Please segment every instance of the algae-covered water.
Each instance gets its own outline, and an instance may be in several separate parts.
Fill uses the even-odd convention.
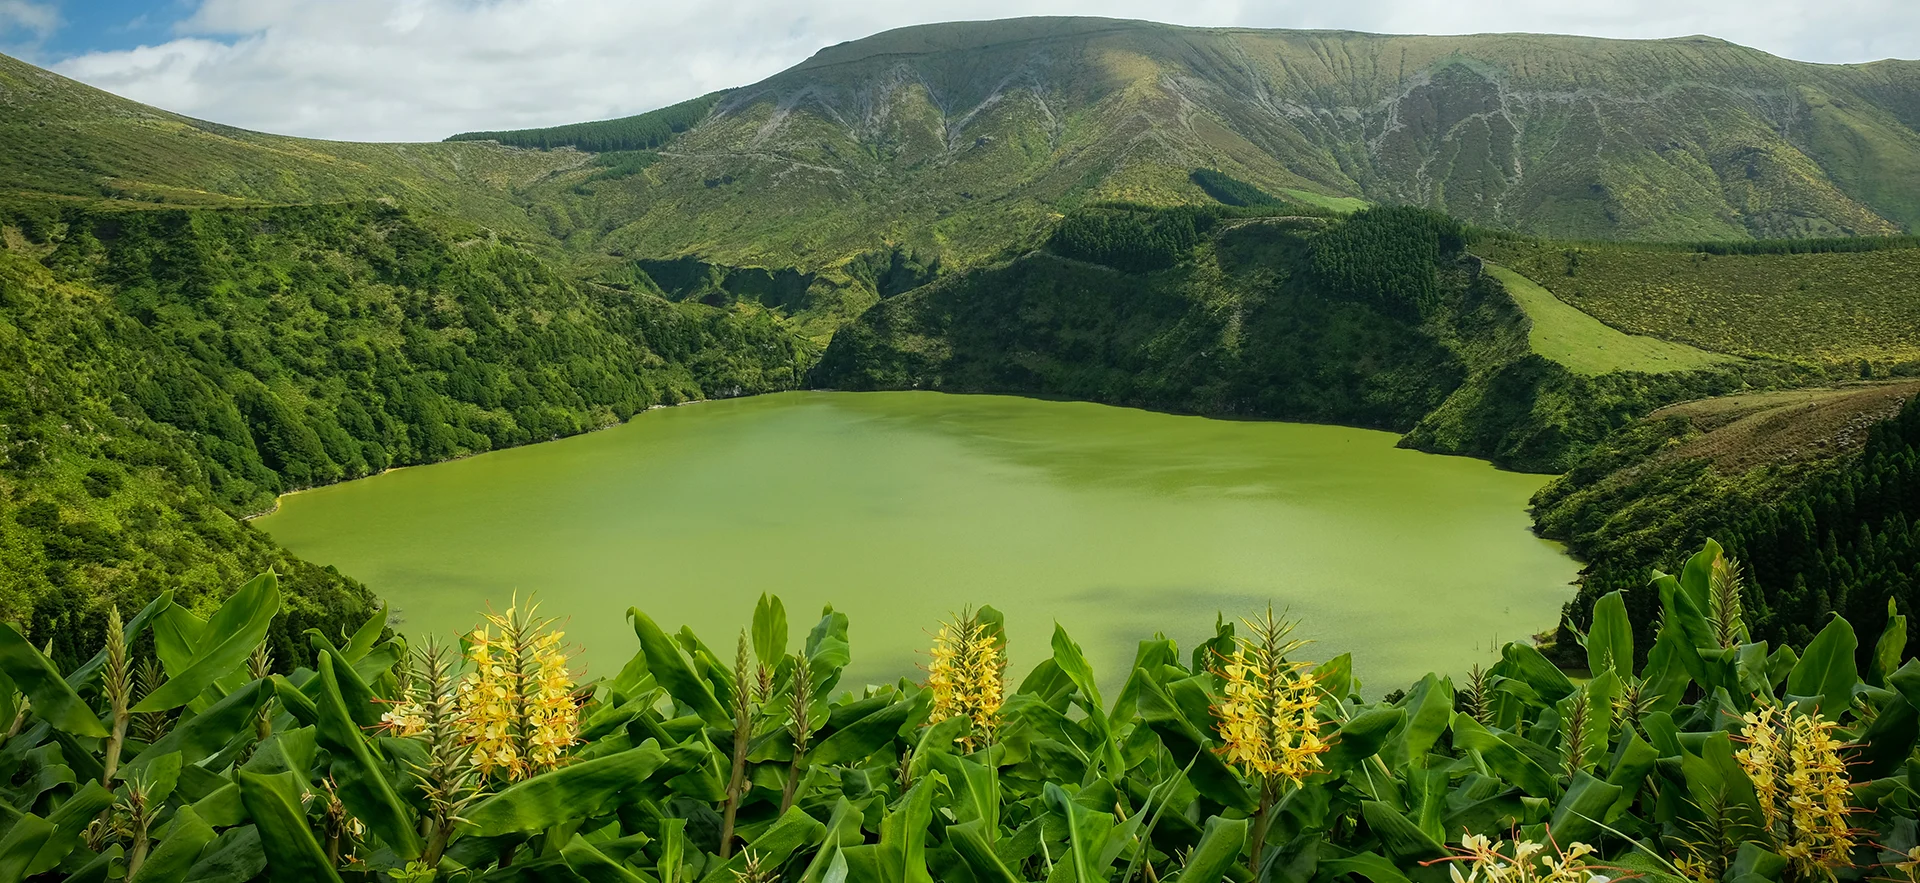
[[[1318,425],[1221,421],[1070,402],[916,393],[790,393],[656,410],[607,431],[374,477],[289,496],[257,524],[306,559],[337,566],[392,602],[401,632],[452,636],[519,593],[562,620],[593,675],[611,675],[638,647],[624,613],[638,605],[670,632],[686,624],[726,657],[762,591],[783,597],[797,645],[826,603],[850,615],[854,683],[914,676],[939,619],[967,605],[994,605],[1006,614],[1016,678],[1045,655],[1057,619],[1111,679],[1120,679],[1137,641],[1161,631],[1187,645],[1211,633],[1217,612],[1240,618],[1271,604],[1299,620],[1315,660],[1350,650],[1371,693],[1403,686],[1427,671],[1457,672],[1494,658],[1497,645],[1553,626],[1577,567],[1557,546],[1532,535],[1524,505],[1543,477],[1502,472],[1483,462],[1396,449],[1390,433]]]

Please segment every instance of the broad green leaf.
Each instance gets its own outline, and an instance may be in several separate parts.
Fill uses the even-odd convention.
[[[880,841],[875,851],[882,879],[894,883],[934,883],[925,862],[927,831],[933,820],[931,802],[937,774],[925,777],[913,785],[881,823]]]
[[[267,700],[266,681],[253,681],[248,685],[227,695],[201,713],[179,724],[122,768],[120,778],[127,778],[152,760],[177,751],[185,764],[195,764],[222,751],[237,738],[252,737],[252,725],[258,710]]]
[[[330,658],[337,660],[333,670],[333,681],[329,682],[317,674],[301,688],[319,704],[323,692],[328,689],[337,689],[343,706],[354,726],[358,728],[371,728],[380,725],[383,708],[390,707],[380,701],[373,690],[351,665],[339,662],[341,655],[330,643],[322,640],[316,648],[316,660]],[[317,630],[310,630],[310,636],[317,636]]]
[[[247,883],[258,878],[267,867],[267,860],[257,826],[247,825],[243,827],[234,827],[221,833],[189,870],[187,879],[196,883]],[[207,818],[208,824],[221,828],[219,823]],[[237,796],[237,786],[230,786]]]
[[[332,756],[331,768],[341,803],[377,837],[403,859],[412,859],[420,857],[421,849],[416,823],[399,795],[387,780],[363,733],[351,715],[341,690],[340,670],[351,667],[337,661],[331,653],[322,653],[318,660],[318,680],[322,684],[317,703],[319,714],[316,733],[319,742]]]
[[[991,847],[984,833],[983,820],[977,818],[971,821],[950,825],[946,829],[946,834],[952,846],[973,873],[974,878],[981,883],[1022,883],[1020,877],[1001,860]]]
[[[1529,685],[1547,702],[1555,702],[1574,692],[1574,686],[1560,669],[1548,660],[1532,645],[1511,641],[1502,648],[1503,666],[1508,669],[1505,674]]]
[[[1069,862],[1074,873],[1072,879],[1080,883],[1104,883],[1110,860],[1102,861],[1107,840],[1113,830],[1114,820],[1111,814],[1092,810],[1075,800],[1056,784],[1049,782],[1044,787],[1043,795],[1047,808],[1061,816],[1065,822],[1069,838],[1069,854],[1064,860]]]
[[[1187,769],[1187,777],[1200,794],[1222,805],[1249,812],[1257,808],[1257,802],[1239,778],[1212,749],[1208,736],[1200,731],[1177,706],[1160,684],[1149,680],[1141,684],[1138,706],[1141,719],[1153,730],[1171,755],[1175,764]]]
[[[0,840],[0,883],[18,883],[25,878],[36,858],[56,833],[52,824],[39,816],[28,813],[14,819],[11,827]]]
[[[988,831],[998,832],[1000,820],[1000,790],[994,772],[985,765],[965,757],[949,754],[940,754],[935,757],[933,763],[947,779],[954,793],[953,810],[958,821],[982,820]]]
[[[1355,716],[1339,728],[1338,735],[1322,758],[1323,765],[1330,771],[1339,772],[1354,768],[1377,753],[1406,718],[1406,710],[1397,706],[1370,709]]]
[[[1632,629],[1622,594],[1616,590],[1601,597],[1593,606],[1592,623],[1587,635],[1586,646],[1589,671],[1595,675],[1611,669],[1622,675],[1631,675],[1634,656]]]
[[[1696,607],[1704,613],[1711,608],[1711,573],[1713,564],[1723,556],[1723,549],[1715,540],[1707,539],[1702,550],[1690,557],[1683,567],[1678,583]]]
[[[1815,698],[1821,715],[1836,720],[1850,707],[1853,688],[1858,681],[1855,660],[1857,640],[1850,623],[1836,614],[1808,646],[1788,677],[1787,696]]]
[[[931,708],[932,691],[922,690],[907,698],[897,701],[882,709],[859,719],[834,733],[808,752],[807,761],[814,766],[827,766],[856,763],[866,759],[898,737],[903,730],[925,719]]]
[[[235,592],[207,622],[203,644],[185,669],[174,675],[134,707],[135,712],[165,711],[188,704],[218,680],[239,670],[264,638],[273,618],[281,607],[276,575],[269,571],[250,581]]]
[[[668,756],[652,743],[630,750],[565,766],[514,784],[474,805],[462,815],[476,827],[476,834],[486,837],[541,831],[567,820],[586,817],[602,811],[602,806],[621,791],[641,783],[668,766]]]
[[[1340,874],[1351,874],[1366,878],[1373,883],[1409,883],[1409,878],[1391,861],[1377,853],[1363,852],[1344,858],[1320,860],[1319,866],[1322,870]],[[1187,883],[1183,875],[1178,883]]]
[[[1570,786],[1557,802],[1549,826],[1555,837],[1567,842],[1594,842],[1602,832],[1601,826],[1611,808],[1623,794],[1624,789],[1617,785],[1606,783],[1581,770],[1576,774]]]
[[[648,670],[663,689],[710,725],[725,728],[732,727],[732,716],[715,696],[711,684],[697,673],[678,643],[664,633],[652,619],[636,608],[630,608],[629,615],[646,656]]]
[[[1354,688],[1354,681],[1352,673],[1353,662],[1351,653],[1344,653],[1321,664],[1312,671],[1315,681],[1326,695],[1331,697],[1337,702],[1344,702],[1351,694]]]
[[[1886,677],[1899,668],[1907,641],[1906,617],[1898,613],[1895,598],[1888,597],[1887,622],[1875,646],[1867,680],[1873,686],[1884,686]]]
[[[785,657],[789,635],[787,618],[783,603],[779,597],[763,593],[757,603],[752,622],[751,639],[755,656],[762,664],[771,665]]]
[[[560,852],[568,869],[590,883],[643,883],[645,878],[610,858],[577,833]]]
[[[27,877],[47,872],[60,864],[80,842],[89,823],[113,804],[113,795],[96,781],[89,780],[81,789],[49,814],[47,821],[54,826],[54,833],[45,841],[27,869]]]
[[[768,867],[779,868],[797,850],[820,842],[826,830],[825,826],[797,807],[793,807],[727,862],[711,865],[701,879],[703,883],[736,883],[745,876],[747,856],[751,855]]]
[[[341,649],[341,658],[348,663],[355,663],[365,657],[372,650],[385,628],[388,619],[389,607],[383,602],[378,609],[349,639],[346,647]]]
[[[249,814],[255,822],[275,880],[301,881],[305,883],[340,883],[339,876],[327,861],[307,819],[300,797],[302,786],[291,773],[260,775],[241,770],[234,774]]]
[[[216,837],[213,829],[197,816],[191,807],[181,807],[175,814],[166,834],[128,883],[184,883],[201,852]]]
[[[172,603],[155,615],[152,626],[156,654],[168,676],[174,676],[186,671],[192,663],[205,631],[206,622],[177,603]]]
[[[1443,845],[1435,841],[1397,810],[1379,801],[1365,800],[1361,802],[1362,815],[1369,828],[1380,841],[1383,848],[1396,864],[1403,866],[1446,857],[1448,853]]]
[[[1218,815],[1207,818],[1203,835],[1188,857],[1184,871],[1176,878],[1176,883],[1221,883],[1239,859],[1249,836],[1249,821],[1245,819],[1228,819]]]
[[[1396,763],[1424,767],[1428,753],[1451,724],[1455,691],[1450,680],[1430,673],[1415,684],[1403,703],[1407,713],[1405,725],[1394,739],[1392,758]]]
[[[840,880],[844,881],[847,868],[839,850],[844,846],[857,845],[863,842],[864,836],[861,829],[862,816],[845,796],[837,798],[827,824],[823,843],[801,875],[801,883],[828,883],[829,878],[837,871]],[[663,879],[662,883],[672,883]]]
[[[314,726],[318,719],[318,706],[314,699],[282,675],[271,675],[271,683],[274,696],[280,700],[282,708],[303,726]]]
[[[1073,683],[1079,695],[1091,729],[1099,742],[1093,753],[1116,778],[1125,774],[1125,765],[1120,757],[1098,688],[1093,670],[1079,647],[1070,637],[1062,625],[1056,624],[1052,640],[1053,660]]]
[[[44,655],[9,625],[0,622],[0,669],[28,699],[33,715],[61,730],[81,737],[106,737],[107,731],[90,707],[84,702]]]
[[[1663,610],[1663,622],[1665,626],[1677,629],[1683,644],[1695,650],[1719,647],[1706,617],[1706,609],[1674,577],[1655,571],[1652,582],[1659,594]],[[1695,672],[1696,681],[1701,676]]]
[[[1456,713],[1452,725],[1456,747],[1478,751],[1493,772],[1535,797],[1550,797],[1558,790],[1555,776],[1465,713]]]

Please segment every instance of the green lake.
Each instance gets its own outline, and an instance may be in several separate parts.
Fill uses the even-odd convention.
[[[1321,425],[1223,421],[1069,402],[931,393],[814,393],[783,394],[659,409],[602,432],[354,481],[285,497],[278,511],[254,522],[300,555],[357,577],[393,604],[397,629],[414,636],[463,632],[486,609],[532,595],[582,649],[589,676],[611,675],[638,646],[624,613],[637,605],[670,632],[685,624],[726,656],[762,591],[783,597],[797,644],[828,602],[851,617],[852,683],[915,677],[938,621],[965,606],[993,605],[1006,613],[1016,678],[1045,655],[1055,620],[1064,623],[1106,677],[1120,678],[1138,640],[1162,631],[1183,644],[1211,634],[1216,612],[1237,619],[1271,604],[1299,620],[1315,660],[1351,650],[1370,693],[1406,685],[1428,670],[1455,672],[1495,659],[1497,644],[1553,627],[1577,569],[1558,547],[1531,534],[1525,505],[1544,477],[1502,472],[1481,461],[1396,449],[1393,434]]]

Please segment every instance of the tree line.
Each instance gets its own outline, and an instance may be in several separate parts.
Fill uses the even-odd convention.
[[[589,152],[639,151],[656,149],[704,120],[716,105],[731,90],[723,90],[650,112],[622,118],[535,129],[471,132],[452,135],[446,141],[494,141],[509,146],[543,150],[570,147]]]

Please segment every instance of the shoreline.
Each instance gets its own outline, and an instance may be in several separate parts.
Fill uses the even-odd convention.
[[[272,505],[262,510],[241,515],[240,522],[249,524],[257,519],[277,513],[286,498],[349,482],[374,478],[403,470],[431,466],[458,461],[491,453],[584,436],[621,427],[652,411],[717,401],[716,399],[703,398],[672,404],[654,404],[624,420],[616,421],[577,433],[500,448],[467,453],[434,462],[390,466],[377,472],[325,484],[299,488],[283,492],[275,496]],[[740,396],[735,398],[747,398],[752,396]]]

